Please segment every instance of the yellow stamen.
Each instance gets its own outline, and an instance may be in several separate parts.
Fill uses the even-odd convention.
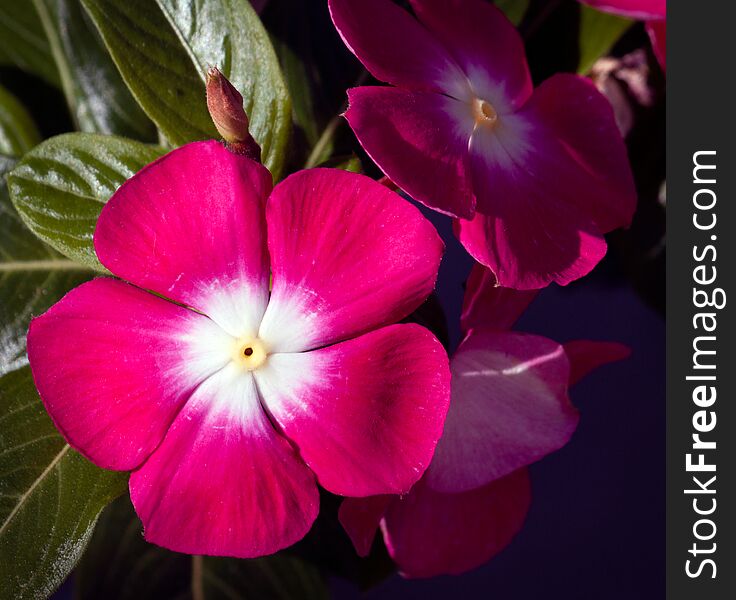
[[[254,370],[261,366],[266,360],[268,356],[267,348],[259,338],[247,338],[238,340],[234,347],[232,355],[234,362],[247,370]]]
[[[494,127],[498,120],[498,113],[492,104],[479,98],[475,98],[473,102],[473,112],[476,126],[481,126]]]

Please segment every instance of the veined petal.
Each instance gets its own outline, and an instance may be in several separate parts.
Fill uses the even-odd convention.
[[[475,95],[493,104],[500,115],[520,107],[532,93],[532,83],[527,64],[523,42],[518,32],[501,11],[489,2],[482,0],[411,0],[411,4],[419,19],[443,45],[465,72]]]
[[[380,495],[361,498],[345,498],[339,507],[338,518],[341,524],[350,538],[359,556],[364,557],[369,554],[377,531],[383,517],[391,502],[395,500],[397,496],[387,495]]]
[[[267,409],[286,436],[296,444],[301,456],[316,474],[321,485],[332,493],[348,496],[363,496],[407,492],[427,468],[441,433],[449,399],[450,376],[445,350],[429,331],[417,325],[407,324],[386,327],[345,342],[310,352],[271,355],[264,367],[254,372],[257,384]]]
[[[465,168],[470,138],[474,127],[471,105],[440,94],[421,92],[413,92],[387,87],[363,87],[348,90],[349,106],[345,116],[361,145],[386,175],[413,198],[431,208],[453,216],[472,218],[475,202],[469,177]]]
[[[517,320],[535,298],[538,292],[534,290],[528,291],[521,291],[503,287],[497,285],[496,279],[492,272],[479,263],[475,263],[468,279],[464,296],[461,323],[462,331],[467,332],[475,328],[483,328],[501,331],[510,330]]]
[[[570,363],[570,373],[569,386],[573,385],[598,368],[612,362],[616,362],[628,358],[631,353],[631,349],[623,344],[615,342],[611,342],[584,340],[578,340],[565,343],[563,347]]]
[[[409,494],[391,503],[382,522],[383,535],[388,551],[403,576],[411,578],[430,577],[445,574],[459,574],[480,566],[506,547],[523,526],[531,501],[531,491],[527,469],[520,469],[503,478],[471,491],[455,494],[446,494],[432,491],[422,479]]]
[[[409,89],[447,93],[451,95],[466,94],[468,85],[465,76],[446,50],[419,22],[406,11],[389,0],[329,0],[329,8],[334,25],[347,47],[378,80]]]
[[[197,385],[229,361],[227,349],[230,337],[208,318],[164,300],[120,281],[102,278],[86,283],[71,291],[45,313],[32,321],[28,337],[28,354],[35,382],[46,408],[55,424],[70,444],[100,467],[128,471],[135,468],[157,447],[175,416]]]
[[[336,342],[401,319],[411,313],[432,292],[443,249],[443,243],[432,225],[414,206],[384,186],[367,177],[334,169],[312,169],[291,175],[275,187],[267,206],[268,242],[272,263],[273,289],[259,335],[272,352],[297,352]]]
[[[260,404],[252,375],[230,364],[201,384],[174,422],[164,440],[144,465],[132,474],[130,480],[131,499],[144,525],[144,536],[150,542],[183,553],[251,558],[273,553],[296,542],[307,533],[318,512],[319,497],[314,477],[286,440],[274,430]]]
[[[433,461],[425,477],[428,486],[440,492],[459,492],[475,489],[536,461],[566,444],[578,424],[578,413],[567,396],[569,364],[563,348],[558,344],[545,338],[521,333],[484,331],[476,329],[465,339],[452,359],[452,398],[442,438],[436,449]]]
[[[269,264],[265,236],[264,205],[272,185],[270,173],[259,164],[229,151],[218,141],[188,143],[146,167],[122,185],[102,210],[95,233],[95,248],[102,263],[119,277],[204,312],[234,336],[252,335],[256,333],[268,300]]]

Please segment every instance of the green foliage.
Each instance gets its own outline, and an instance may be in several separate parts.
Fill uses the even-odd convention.
[[[91,536],[95,522],[102,508],[125,490],[127,474],[104,471],[94,466],[70,448],[56,430],[36,393],[29,368],[25,367],[0,377],[0,421],[2,428],[0,439],[0,563],[2,570],[0,581],[0,599],[46,598],[65,578],[75,565]]]
[[[63,135],[47,140],[28,153],[8,175],[8,188],[14,205],[26,225],[40,238],[70,259],[99,271],[104,271],[95,254],[92,241],[96,222],[103,205],[120,185],[144,166],[161,156],[163,150],[123,138],[93,134],[76,133]]]
[[[60,85],[60,78],[52,57],[50,46],[39,18],[28,0],[1,0],[0,5],[0,64],[11,64],[40,77],[53,85]]]
[[[627,29],[632,25],[633,21],[614,15],[598,11],[587,6],[581,5],[579,33],[579,50],[580,56],[578,68],[578,74],[587,74],[597,60],[609,52],[614,45]]]
[[[216,64],[242,94],[251,125],[251,133],[261,146],[264,163],[278,179],[282,170],[291,121],[291,104],[276,56],[265,31],[248,0],[203,0],[193,3],[171,0],[156,0],[158,11],[149,0],[83,0],[84,5],[98,28],[125,81],[140,104],[171,144],[179,145],[198,139],[216,138],[217,134],[206,110],[204,82],[207,66]]]
[[[143,112],[127,89],[96,31],[78,0],[33,0],[48,38],[69,107],[79,129],[86,132],[121,135],[147,141],[154,141],[156,137],[155,127]]]
[[[18,100],[0,85],[0,154],[13,157],[19,157],[38,143],[41,138],[31,117]]]
[[[322,600],[328,597],[325,582],[318,569],[283,553],[259,559],[242,560],[206,557],[191,557],[166,550],[146,543],[142,535],[142,526],[126,496],[117,500],[103,512],[88,549],[77,572],[77,596],[79,600],[142,600],[166,598],[189,598],[193,596],[209,600],[228,600],[234,598],[256,598],[260,600]]]

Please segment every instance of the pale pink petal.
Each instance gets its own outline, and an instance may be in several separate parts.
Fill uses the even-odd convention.
[[[482,565],[506,547],[523,526],[531,501],[531,491],[527,469],[520,469],[499,480],[471,491],[457,494],[444,494],[431,490],[423,480],[406,496],[391,503],[382,524],[384,538],[388,550],[403,576],[413,578],[462,573]]]
[[[345,498],[339,507],[338,518],[341,524],[350,538],[359,556],[364,557],[369,554],[380,523],[389,505],[397,497],[389,495],[380,495],[363,498]]]
[[[666,20],[653,20],[646,23],[646,29],[650,39],[654,53],[664,72],[666,69]]]
[[[428,330],[413,323],[386,327],[342,343],[306,353],[273,354],[255,376],[266,407],[286,436],[294,442],[304,460],[316,474],[321,485],[329,491],[343,496],[363,496],[407,492],[429,465],[442,429],[449,401],[450,375],[445,349]]]
[[[572,386],[596,369],[609,363],[616,362],[628,358],[631,353],[631,349],[623,344],[612,342],[607,342],[584,340],[576,340],[564,344],[563,347],[570,363],[570,372],[569,385]]]
[[[459,492],[477,488],[536,461],[566,444],[578,424],[578,413],[568,398],[569,362],[561,345],[542,337],[521,333],[487,331],[475,329],[463,342],[451,360],[452,398],[442,438],[437,446],[433,461],[425,477],[428,486],[443,492]]]
[[[630,18],[645,20],[654,18],[663,19],[666,15],[666,0],[580,0],[585,3],[603,12],[607,12]]]
[[[130,479],[131,500],[144,525],[144,535],[148,541],[178,552],[247,558],[271,554],[300,540],[308,531],[318,512],[319,497],[314,477],[287,441],[276,432],[260,405],[252,375],[232,363],[202,383],[176,419],[161,445]]]
[[[474,126],[474,120],[469,106],[451,98],[434,93],[412,92],[390,87],[363,87],[348,90],[349,107],[345,115],[361,145],[373,160],[390,179],[413,198],[431,208],[447,214],[469,218],[473,216],[475,201],[465,168],[469,142]]]
[[[178,411],[198,384],[226,363],[229,357],[215,351],[230,338],[208,318],[164,300],[125,283],[111,279],[96,279],[73,290],[45,313],[31,322],[28,338],[28,354],[35,382],[45,406],[57,427],[72,446],[102,468],[128,470],[138,466],[158,445]]]
[[[361,61],[368,71],[381,81],[414,90],[442,92],[451,94],[466,93],[467,85],[463,73],[444,48],[412,15],[389,0],[329,0],[328,5],[334,25],[349,50]]]
[[[273,272],[273,291],[260,330],[260,336],[272,352],[297,352],[333,343],[403,318],[420,305],[433,289],[444,245],[435,229],[417,208],[384,186],[367,177],[335,169],[312,169],[294,174],[276,186],[267,205],[268,240]]]
[[[442,43],[465,72],[476,96],[493,104],[499,113],[518,108],[528,99],[532,92],[532,83],[526,60],[523,42],[518,32],[500,10],[485,0],[411,0],[411,4],[419,18]]]
[[[473,267],[467,282],[463,303],[461,322],[462,331],[467,332],[474,328],[479,328],[493,329],[501,331],[510,330],[517,320],[537,295],[537,291],[520,291],[499,286],[492,272],[477,262]]]
[[[102,263],[116,275],[137,285],[196,308],[209,316],[232,334],[238,336],[255,334],[268,300],[269,265],[265,239],[264,204],[271,189],[271,175],[263,166],[229,151],[218,141],[192,143],[175,150],[143,169],[121,186],[103,209],[95,233],[95,248]]]

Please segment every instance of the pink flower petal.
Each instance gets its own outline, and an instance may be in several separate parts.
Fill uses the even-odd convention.
[[[406,11],[389,0],[329,0],[328,5],[334,25],[347,47],[362,63],[371,74],[381,81],[414,90],[445,92],[468,89],[463,73],[440,43]]]
[[[196,308],[209,316],[234,336],[255,334],[268,300],[269,269],[263,217],[264,203],[271,189],[271,175],[263,166],[227,150],[218,141],[192,143],[175,150],[143,169],[120,188],[103,209],[95,233],[95,248],[102,263],[115,274],[137,285]]]
[[[440,40],[467,75],[475,95],[491,103],[501,113],[520,107],[530,97],[533,87],[526,60],[523,42],[518,32],[498,8],[483,0],[411,0],[411,4],[421,22]]]
[[[334,169],[313,169],[294,174],[276,186],[267,205],[268,243],[272,261],[273,287],[271,298],[260,329],[260,337],[268,342],[271,352],[297,352],[333,343],[403,318],[420,305],[433,289],[443,249],[443,243],[432,225],[415,207],[384,186],[367,177]]]
[[[412,92],[390,87],[362,87],[348,90],[349,106],[345,116],[361,145],[386,175],[413,198],[431,208],[447,214],[469,218],[473,216],[475,201],[465,169],[468,144],[474,125],[470,107],[454,99],[434,93]]]
[[[389,495],[381,495],[362,498],[346,498],[342,501],[338,513],[338,519],[350,538],[359,556],[364,557],[370,553],[371,547],[380,523],[389,505],[397,497]]]
[[[101,467],[119,470],[129,470],[136,467],[157,447],[178,411],[198,384],[225,364],[227,359],[203,349],[195,342],[199,339],[220,339],[226,335],[209,319],[122,282],[111,279],[97,279],[75,288],[44,314],[31,322],[28,338],[28,354],[36,385],[47,409],[57,427],[71,445]]]
[[[645,20],[655,18],[664,18],[666,15],[666,0],[580,0],[585,3],[601,11],[620,15],[626,17]]]
[[[623,360],[629,357],[631,353],[631,349],[623,344],[612,342],[607,342],[583,340],[578,340],[563,344],[564,349],[570,363],[570,372],[569,385],[572,386],[596,369],[609,363]]]
[[[391,502],[382,525],[384,538],[389,553],[405,577],[430,577],[445,574],[459,574],[480,566],[505,548],[521,529],[530,505],[531,491],[527,469],[520,469],[499,480],[471,491],[457,494],[443,494],[432,490],[422,481],[405,497]]]
[[[475,328],[483,328],[503,331],[510,330],[514,324],[537,295],[537,291],[520,291],[498,286],[495,277],[491,271],[477,262],[471,271],[467,284],[463,302],[463,307],[461,319],[461,328],[465,333]]]
[[[650,39],[654,53],[663,71],[666,71],[666,20],[653,20],[646,23],[646,29]]]
[[[544,81],[536,90],[523,112],[531,120],[543,124],[534,134],[539,172],[549,167],[550,185],[557,181],[561,183],[560,192],[566,194],[568,202],[574,202],[582,213],[591,216],[602,232],[628,226],[636,208],[637,194],[625,144],[616,124],[612,106],[589,79],[569,74],[558,74]],[[556,152],[560,159],[549,161],[550,152]],[[558,180],[551,179],[552,171],[557,174]],[[542,164],[546,157],[548,165]]]
[[[532,463],[563,446],[570,438],[578,423],[578,413],[567,396],[569,362],[561,346],[546,338],[520,333],[487,331],[476,329],[465,339],[452,359],[452,398],[443,434],[425,478],[428,486],[443,492],[461,492],[479,487]]]
[[[316,474],[320,484],[330,492],[347,496],[362,496],[407,492],[427,468],[442,430],[450,394],[450,376],[446,353],[441,345],[429,331],[416,324],[389,326],[336,345],[306,353],[271,355],[264,367],[255,372],[256,381],[267,408],[286,436],[298,446],[300,455]]]
[[[454,231],[465,248],[477,261],[493,270],[500,285],[519,290],[532,290],[545,287],[553,282],[565,285],[588,274],[606,254],[606,242],[593,224],[562,204],[552,205],[541,185],[526,181],[519,182],[515,187],[513,179],[499,177],[500,185],[488,184],[488,188],[504,194],[510,201],[494,217],[477,213],[473,220],[457,219]]]
[[[199,387],[176,419],[161,445],[130,479],[131,498],[144,526],[144,535],[148,541],[178,552],[247,558],[270,554],[296,542],[307,533],[318,512],[319,497],[313,475],[301,461],[288,442],[275,431],[261,408],[252,375],[231,364],[208,379]]]

